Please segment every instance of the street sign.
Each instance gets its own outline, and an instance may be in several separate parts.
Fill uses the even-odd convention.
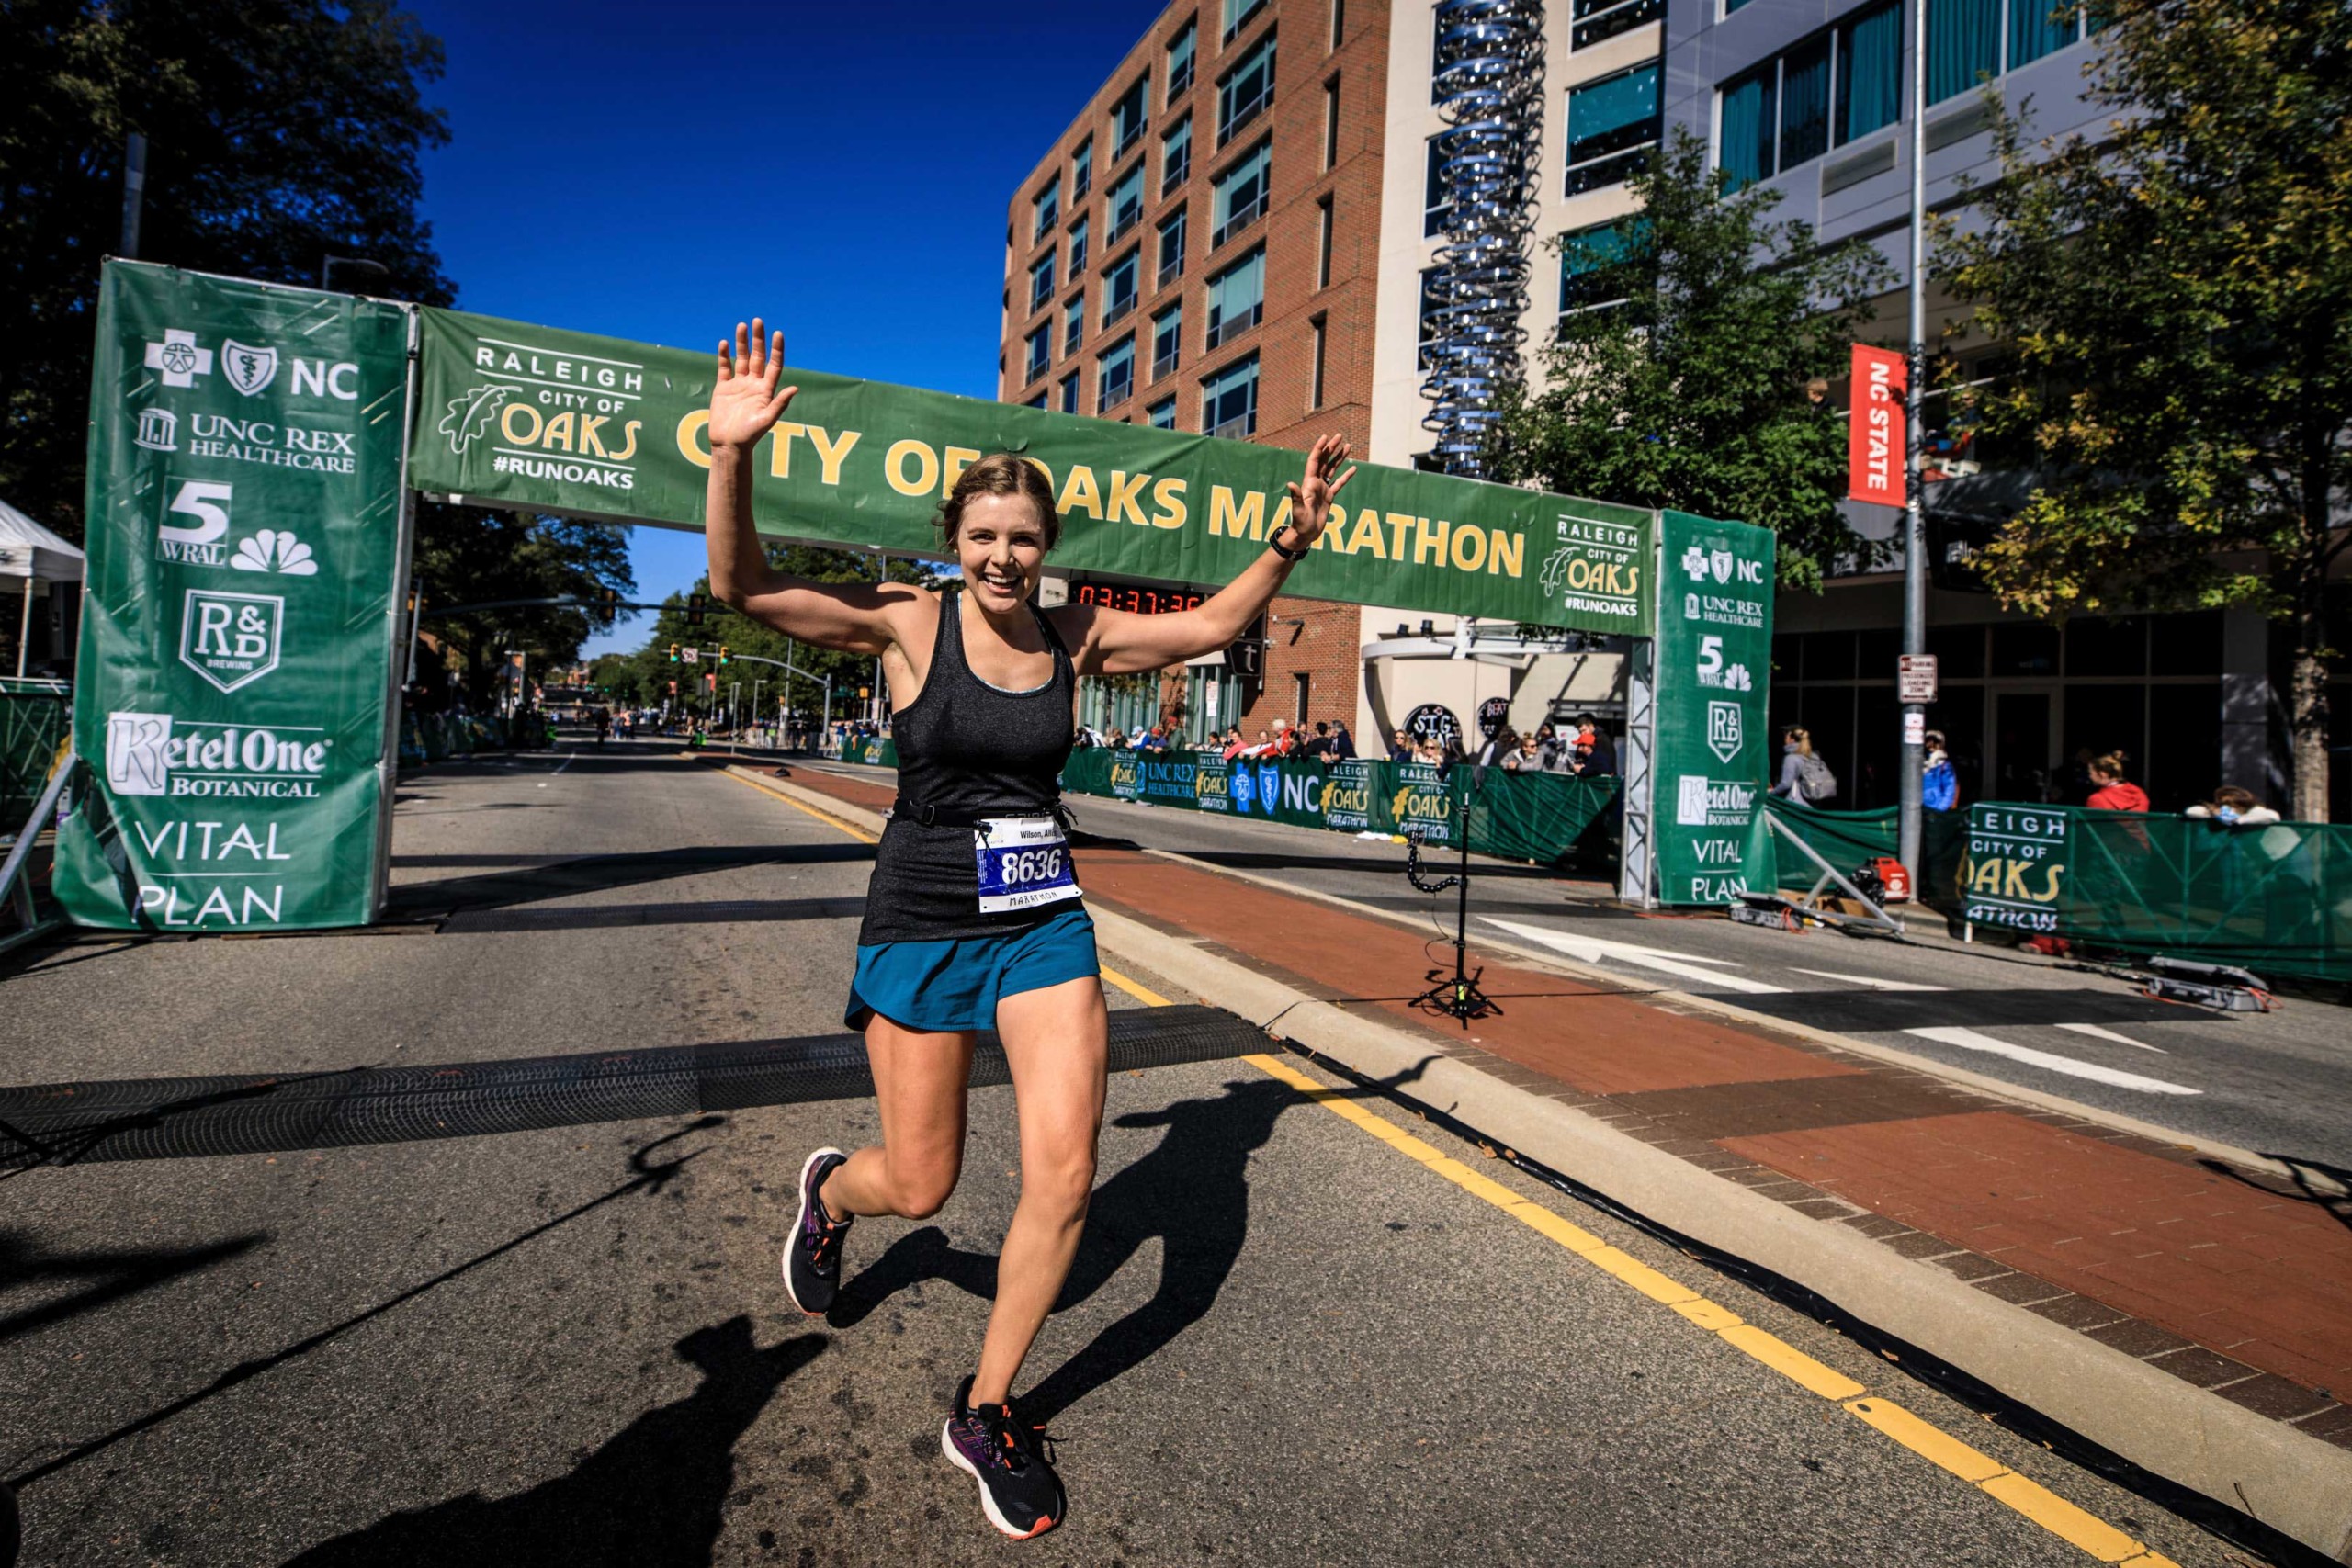
[[[680,657],[683,662],[700,662],[701,651],[698,647],[689,645],[680,647]]]
[[[1899,703],[1905,705],[1933,704],[1938,700],[1939,682],[1937,656],[1930,654],[1899,655],[1897,679]]]

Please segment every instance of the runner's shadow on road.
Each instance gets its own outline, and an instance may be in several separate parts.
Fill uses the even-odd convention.
[[[750,1319],[741,1315],[688,1335],[674,1347],[679,1358],[700,1370],[704,1381],[686,1397],[644,1413],[562,1476],[511,1495],[491,1500],[478,1492],[394,1516],[291,1558],[286,1568],[435,1568],[492,1563],[520,1567],[573,1568],[605,1563],[639,1568],[699,1568],[713,1562],[726,1500],[736,1484],[735,1446],[786,1380],[811,1361],[828,1343],[823,1335],[805,1334],[763,1349],[754,1347]]]
[[[1102,1329],[1092,1341],[1023,1397],[1020,1408],[1032,1419],[1046,1421],[1144,1362],[1211,1311],[1241,1251],[1249,1228],[1248,1159],[1268,1140],[1280,1115],[1303,1102],[1288,1087],[1273,1079],[1229,1082],[1221,1096],[1182,1100],[1163,1110],[1122,1115],[1113,1124],[1129,1128],[1166,1127],[1167,1134],[1149,1152],[1114,1174],[1096,1190],[1073,1268],[1054,1310],[1066,1311],[1090,1299],[1154,1237],[1160,1241],[1159,1279],[1149,1300]],[[829,1320],[836,1328],[852,1325],[899,1292],[934,1280],[992,1301],[998,1278],[995,1258],[956,1248],[936,1225],[907,1234],[844,1286]]]

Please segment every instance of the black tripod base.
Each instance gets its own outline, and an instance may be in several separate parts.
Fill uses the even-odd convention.
[[[1464,976],[1458,965],[1453,976],[1441,977],[1440,971],[1430,972],[1436,984],[1412,999],[1411,1006],[1459,1020],[1466,1031],[1471,1020],[1503,1014],[1504,1010],[1480,988],[1478,982],[1483,974],[1483,966]]]

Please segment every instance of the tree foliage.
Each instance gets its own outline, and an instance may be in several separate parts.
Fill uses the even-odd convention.
[[[124,137],[136,130],[150,139],[140,254],[175,266],[315,285],[325,254],[372,258],[390,272],[366,277],[369,291],[444,305],[455,298],[417,209],[421,151],[447,140],[441,113],[424,105],[421,88],[442,73],[441,45],[387,0],[238,0],[227,5],[107,4],[105,0],[10,0],[0,7],[0,495],[78,542],[95,309],[100,260],[119,247]]]
[[[1757,186],[1733,191],[1725,176],[1708,171],[1705,144],[1682,131],[1629,185],[1642,209],[1605,237],[1566,235],[1553,243],[1575,268],[1557,339],[1542,352],[1542,385],[1509,391],[1497,457],[1498,478],[1627,504],[1676,509],[1768,526],[1779,536],[1781,581],[1792,585],[1815,586],[1833,561],[1866,552],[1838,508],[1846,482],[1845,429],[1810,384],[1844,375],[1852,332],[1892,274],[1877,253],[1860,241],[1817,248],[1808,224],[1770,220],[1780,194]]]
[[[2102,48],[2088,71],[2091,100],[2117,114],[2099,141],[2031,141],[2021,119],[2003,111],[1996,131],[2002,177],[1978,196],[1979,229],[1945,229],[1938,257],[1956,293],[1974,305],[1974,329],[2016,349],[2018,374],[1978,397],[1975,414],[1987,434],[2022,438],[2038,468],[2030,502],[1978,558],[1984,581],[2006,604],[2046,615],[2131,606],[2257,605],[2294,627],[2294,815],[2325,819],[2328,642],[2324,589],[2328,565],[2346,542],[2329,528],[2352,473],[2352,14],[2337,0],[2103,0]]]
[[[775,700],[786,696],[795,708],[821,715],[823,678],[832,678],[833,713],[838,718],[855,711],[857,689],[873,684],[875,661],[872,657],[814,648],[711,601],[704,626],[688,626],[684,596],[673,594],[659,614],[645,645],[616,666],[597,665],[597,682],[624,700],[656,705],[669,696],[668,682],[678,681],[680,700],[694,695],[693,680],[716,669],[710,663],[671,665],[667,652],[672,644],[699,646],[707,660],[721,643],[732,653],[788,661],[808,674],[802,679],[766,665],[742,664],[720,674],[718,692],[723,701],[729,681],[741,682],[747,716],[755,681],[766,682],[761,704],[772,716]],[[876,581],[877,570],[888,581],[936,587],[940,577],[929,564],[811,547],[768,544],[766,555],[775,569],[817,582],[842,583]],[[694,592],[708,594],[707,576],[697,581]]]
[[[506,650],[527,653],[529,669],[543,671],[572,662],[594,629],[589,610],[571,608],[520,608],[448,615],[441,613],[459,604],[514,599],[564,597],[592,599],[608,586],[627,595],[636,588],[622,531],[609,526],[428,502],[418,506],[414,573],[425,601],[423,626],[455,658],[456,669],[446,673],[419,660],[420,682],[437,699],[444,685],[458,688],[475,706],[487,703]]]

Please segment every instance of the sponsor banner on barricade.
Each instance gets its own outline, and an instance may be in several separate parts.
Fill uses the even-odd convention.
[[[360,925],[373,918],[380,898],[379,846],[386,799],[396,596],[403,554],[401,484],[411,316],[398,306],[119,261],[106,265],[96,325],[85,539],[88,559],[74,728],[89,772],[60,835],[54,879],[58,898],[78,924],[206,931]]]
[[[1963,917],[1970,923],[2015,930],[2035,934],[2054,934],[2060,930],[2063,879],[2068,856],[2069,814],[2063,808],[1981,802],[1969,807]]]
[[[1056,567],[1173,582],[1226,583],[1244,570],[1287,518],[1286,485],[1299,477],[1297,453],[1243,442],[1085,418],[794,368],[785,374],[801,393],[755,456],[752,504],[761,532],[800,542],[937,556],[936,508],[963,468],[989,452],[1017,451],[1039,466],[1054,486],[1063,524]],[[426,310],[413,481],[417,489],[518,509],[701,529],[709,460],[706,424],[715,356],[453,311]],[[1287,594],[1637,636],[1651,623],[1651,512],[1364,462],[1325,532],[1285,585]]]
[[[1659,699],[1652,789],[1657,898],[1668,905],[1729,903],[1748,888],[1751,839],[1778,749],[1766,730],[1776,540],[1768,529],[1666,512],[1660,522],[1661,569],[1656,651]],[[1770,865],[1758,868],[1753,886],[1768,889],[1777,878]]]

